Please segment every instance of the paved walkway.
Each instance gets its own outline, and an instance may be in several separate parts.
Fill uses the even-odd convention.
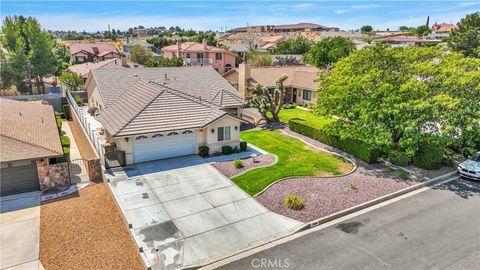
[[[143,249],[143,254],[148,266],[159,264],[168,269],[204,263],[212,259],[221,257],[259,243],[291,232],[303,224],[271,212],[245,193],[224,176],[198,156],[183,157],[138,164],[122,168],[116,168],[108,172],[109,184],[117,201],[129,224],[137,245]]]
[[[85,163],[82,159],[82,156],[79,149],[77,145],[76,139],[67,121],[62,121],[62,130],[70,139],[70,158],[71,162],[69,165],[71,180],[72,184],[77,183],[86,182],[90,181],[89,180],[88,172]]]
[[[40,215],[40,192],[30,192],[13,195],[0,197],[1,208],[0,217],[0,234],[1,238],[0,259],[0,269],[4,270],[23,269],[36,270],[44,269],[39,260]]]

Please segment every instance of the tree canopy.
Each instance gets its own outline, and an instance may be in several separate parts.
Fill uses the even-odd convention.
[[[133,45],[130,52],[130,60],[134,62],[142,65],[146,63],[148,61],[153,59],[154,57],[152,51],[140,45]]]
[[[351,41],[345,38],[341,37],[334,37],[325,39],[313,45],[310,49],[304,56],[304,61],[308,63],[317,67],[324,67],[329,66],[336,62],[342,58],[349,55],[353,51],[355,50],[355,44]]]
[[[360,30],[361,30],[361,32],[367,33],[372,31],[373,29],[374,28],[370,25],[366,25],[362,26]]]
[[[145,62],[145,67],[178,67],[183,66],[183,61],[181,58],[177,57],[169,58],[161,57],[157,59],[151,59]]]
[[[448,138],[457,142],[467,153],[480,146],[480,59],[465,57],[458,53],[446,51],[440,47],[416,47],[390,48],[382,43],[355,52],[337,63],[332,71],[321,73],[319,79],[321,87],[318,91],[318,100],[317,113],[324,116],[338,116],[338,132],[343,136],[355,138],[385,149],[400,148],[410,153],[416,151],[421,140],[438,140]]]
[[[466,56],[470,56],[480,58],[480,11],[475,13],[469,14],[459,22],[457,24],[457,28],[452,30],[449,36],[448,41],[449,46],[453,49],[462,53]]]
[[[302,37],[299,37],[295,39],[288,39],[278,42],[276,46],[275,53],[276,54],[303,54],[307,52],[310,48],[312,46],[313,42],[307,39]]]
[[[68,71],[64,71],[60,76],[59,78],[60,82],[70,90],[73,91],[77,91],[82,89],[84,83],[83,78],[79,75],[75,73]]]

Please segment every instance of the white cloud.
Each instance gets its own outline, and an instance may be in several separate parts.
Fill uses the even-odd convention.
[[[333,11],[337,14],[341,14],[352,11],[350,10],[345,9],[341,9],[339,10],[335,10]]]
[[[475,5],[480,6],[480,2],[462,2],[457,5],[460,7],[464,7],[471,6]]]
[[[299,10],[303,10],[313,7],[313,4],[307,3],[300,3],[302,4],[297,4],[293,6],[294,8]]]

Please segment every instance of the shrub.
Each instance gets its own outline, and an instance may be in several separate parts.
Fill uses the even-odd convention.
[[[222,154],[227,155],[232,154],[233,150],[231,146],[222,146]]]
[[[78,106],[82,106],[83,104],[83,98],[81,96],[77,95],[74,97],[74,99]]]
[[[232,151],[234,153],[240,153],[240,149],[236,146],[235,146]]]
[[[69,162],[70,160],[70,147],[62,147],[63,149],[63,157],[57,158],[57,163]]]
[[[245,141],[241,141],[240,144],[240,150],[242,151],[246,151],[247,149],[247,142]]]
[[[60,132],[61,134],[62,120],[57,112],[55,112],[56,123],[59,134]]]
[[[351,154],[364,161],[368,163],[372,163],[376,162],[380,154],[379,150],[372,146],[364,142],[358,140],[350,139],[343,139],[339,136],[331,133],[325,129],[318,129],[299,122],[295,120],[290,120],[289,125],[290,129],[294,131],[316,140],[341,150]]]
[[[406,172],[402,170],[398,170],[400,171],[397,171],[397,176],[402,180],[406,180],[410,179],[410,175]]]
[[[68,136],[63,135],[63,136],[60,137],[61,141],[62,148],[63,147],[70,147],[70,140]]]
[[[286,103],[288,104],[284,104],[282,108],[283,109],[292,109],[296,108],[297,104],[293,103]]]
[[[356,191],[358,190],[358,185],[356,183],[352,182],[350,186],[351,190]]]
[[[446,148],[444,144],[440,143],[422,142],[418,148],[413,158],[413,164],[417,167],[425,169],[435,169],[441,167]]]
[[[454,154],[453,156],[453,151],[450,149],[446,149],[442,160],[442,163],[447,166],[453,166],[455,161]]]
[[[238,169],[242,168],[244,167],[243,162],[243,161],[239,159],[235,159],[233,162],[233,166]]]
[[[71,119],[70,116],[70,108],[69,104],[63,104],[62,107],[62,109],[66,119]]]
[[[284,199],[284,206],[289,209],[298,210],[300,210],[304,208],[304,200],[300,197],[296,195],[287,195]]]
[[[408,154],[404,152],[396,150],[392,150],[389,154],[388,157],[388,161],[393,164],[399,166],[405,166],[409,164],[410,160],[410,158]]]
[[[207,146],[200,146],[199,149],[199,155],[202,157],[207,157],[209,154],[209,147]]]

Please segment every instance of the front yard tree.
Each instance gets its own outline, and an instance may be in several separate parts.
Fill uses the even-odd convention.
[[[83,85],[83,78],[79,75],[75,73],[68,71],[64,71],[59,78],[60,82],[70,90],[73,91],[77,91],[81,89]]]
[[[136,63],[143,65],[148,61],[154,59],[152,51],[149,50],[140,45],[134,45],[131,49],[130,56],[130,60]]]
[[[469,14],[459,22],[457,24],[457,28],[452,30],[449,36],[448,41],[449,46],[453,49],[462,53],[466,56],[470,56],[480,58],[480,11],[475,13]]]
[[[276,81],[276,87],[272,90],[267,88],[261,85],[247,89],[254,95],[250,101],[251,106],[258,109],[262,116],[269,122],[279,122],[279,114],[283,106],[285,94],[284,81],[288,78],[285,74]]]
[[[317,67],[326,67],[331,65],[339,60],[344,57],[348,56],[351,52],[355,50],[355,44],[351,41],[343,37],[334,37],[325,39],[313,45],[310,49],[304,56],[304,60],[309,64],[313,65]]]

